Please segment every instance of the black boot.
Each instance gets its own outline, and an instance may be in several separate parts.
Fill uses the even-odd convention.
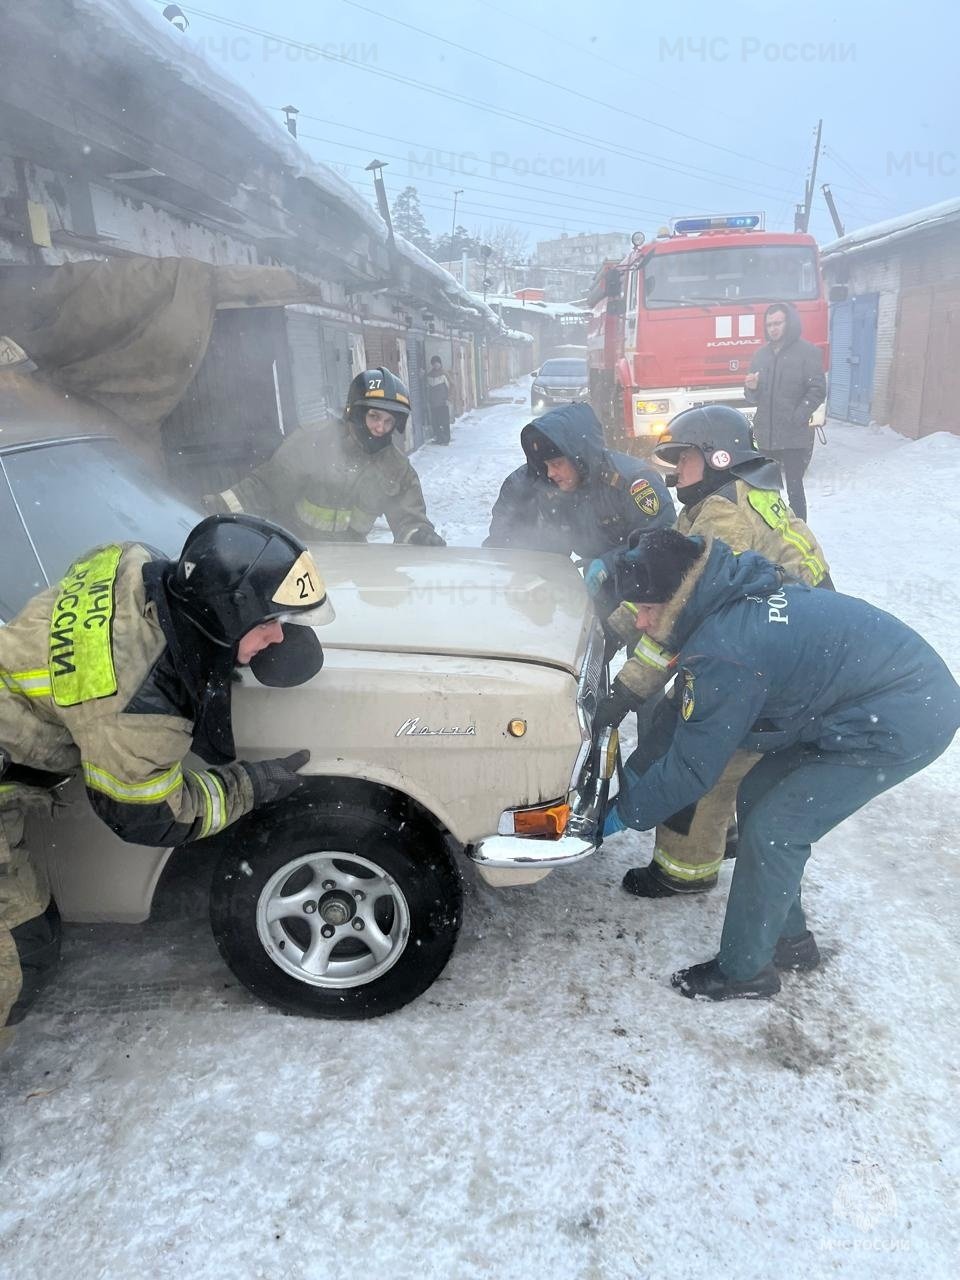
[[[636,896],[651,898],[662,898],[680,895],[689,895],[707,892],[715,886],[718,878],[716,874],[699,880],[688,881],[671,876],[655,862],[651,862],[648,866],[629,869],[621,882],[624,890]]]
[[[724,855],[724,859],[732,859],[736,858],[738,849],[738,827],[735,821],[728,828],[726,833]]]
[[[777,943],[774,956],[774,964],[778,969],[804,971],[815,969],[820,963],[821,957],[814,935],[808,930],[794,938],[780,938]]]
[[[781,990],[780,979],[773,965],[768,965],[751,979],[739,981],[727,977],[720,968],[718,961],[714,959],[678,971],[672,975],[671,982],[685,996],[690,998],[701,996],[716,1001],[739,998],[762,998],[774,995]]]

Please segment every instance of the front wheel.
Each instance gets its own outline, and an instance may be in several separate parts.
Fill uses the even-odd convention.
[[[402,819],[347,803],[308,803],[296,811],[263,811],[237,827],[235,838],[217,866],[211,892],[211,922],[215,940],[228,966],[248,989],[268,1003],[301,1015],[341,1019],[365,1019],[393,1012],[422,994],[443,971],[455,944],[461,921],[461,885],[458,872],[435,831],[411,815]]]

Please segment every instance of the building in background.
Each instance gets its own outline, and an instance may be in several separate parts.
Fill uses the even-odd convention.
[[[515,376],[529,363],[529,339],[510,334],[495,314],[428,257],[402,238],[391,239],[378,212],[335,172],[303,152],[285,127],[198,52],[154,7],[129,0],[73,0],[66,31],[61,0],[39,0],[5,14],[4,46],[18,50],[0,78],[0,334],[4,333],[3,279],[43,278],[61,264],[124,259],[197,261],[219,268],[285,268],[297,285],[295,305],[265,305],[242,298],[215,310],[177,403],[157,422],[138,421],[135,429],[160,441],[168,472],[195,494],[220,489],[271,454],[284,435],[311,421],[342,411],[351,377],[362,367],[386,363],[410,385],[414,419],[402,442],[412,449],[428,435],[425,384],[430,353],[438,352],[451,370],[460,412],[480,402],[492,377]],[[49,348],[41,373],[56,376],[55,353]],[[59,35],[70,40],[70,56],[56,56]],[[31,354],[29,332],[20,343]]]
[[[937,431],[960,431],[960,205],[959,198],[858,230],[822,247],[822,269],[830,297],[830,339],[831,357],[827,409],[831,417],[858,423],[886,423],[913,439]]]
[[[561,302],[585,297],[597,272],[607,259],[620,261],[631,249],[629,233],[607,232],[571,236],[563,235],[557,239],[537,242],[536,255],[531,259],[527,283],[541,287],[547,302]]]

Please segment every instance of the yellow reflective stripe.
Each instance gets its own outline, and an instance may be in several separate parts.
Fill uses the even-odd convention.
[[[57,598],[51,614],[49,637],[49,662],[53,699],[58,706],[69,707],[115,694],[118,686],[114,668],[111,638],[115,601],[115,581],[123,549],[118,544],[111,544],[74,563],[59,585]]]
[[[296,513],[303,522],[320,531],[334,533],[344,532],[350,528],[354,510],[343,509],[319,506],[303,498],[296,505]]]
[[[645,664],[660,670],[666,670],[677,662],[677,655],[671,652],[654,640],[646,633],[642,633],[632,656]]]
[[[203,816],[200,834],[201,839],[222,829],[226,821],[227,811],[226,794],[222,784],[217,775],[209,772],[197,773],[190,771],[190,777],[195,779],[200,789],[203,806]]]
[[[798,529],[794,528],[789,519],[788,508],[779,493],[769,490],[752,489],[748,490],[748,502],[770,528],[777,532],[786,544],[796,549],[800,554],[803,565],[811,579],[811,585],[816,586],[826,576],[827,568],[823,561],[816,555],[810,542]]]
[[[135,804],[153,804],[161,801],[181,787],[183,783],[182,769],[179,763],[162,773],[142,782],[124,782],[100,767],[85,761],[82,766],[86,785],[91,789],[100,792],[117,801]]]
[[[670,858],[661,848],[656,847],[654,851],[653,860],[667,872],[675,878],[691,881],[707,878],[717,873],[722,865],[723,856],[707,864],[692,864],[682,863]]]
[[[221,492],[219,496],[227,507],[229,511],[235,514],[243,513],[243,508],[235,493],[231,488]]]
[[[28,671],[13,672],[0,668],[0,682],[8,691],[32,698],[47,697],[51,696],[51,688],[50,675],[48,669],[36,669]]]

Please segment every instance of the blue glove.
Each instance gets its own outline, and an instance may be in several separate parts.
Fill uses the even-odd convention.
[[[626,829],[626,825],[621,819],[615,806],[609,809],[604,823],[603,834],[606,837],[620,832]]]
[[[603,560],[598,558],[593,560],[588,567],[585,574],[585,584],[591,596],[596,596],[610,577],[610,572]]]

